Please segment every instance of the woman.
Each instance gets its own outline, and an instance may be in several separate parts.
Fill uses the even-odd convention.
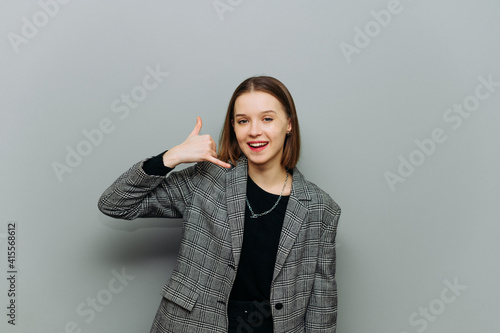
[[[140,217],[183,217],[183,234],[176,267],[162,292],[163,297],[150,332],[192,333],[197,332],[335,332],[337,311],[337,291],[335,277],[335,238],[340,208],[326,193],[305,179],[295,166],[298,160],[300,148],[299,126],[293,99],[286,87],[274,77],[261,76],[247,79],[237,87],[230,101],[221,135],[219,154],[210,135],[199,135],[203,123],[199,117],[194,129],[184,142],[155,157],[138,162],[114,182],[102,195],[98,207],[103,213],[113,217],[128,219]],[[182,171],[172,171],[178,164],[198,162]]]

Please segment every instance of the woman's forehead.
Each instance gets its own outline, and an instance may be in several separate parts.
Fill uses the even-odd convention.
[[[265,113],[272,113],[279,114],[285,111],[280,101],[272,95],[268,93],[259,91],[253,91],[241,95],[236,99],[234,109],[234,116],[249,115],[255,115]]]

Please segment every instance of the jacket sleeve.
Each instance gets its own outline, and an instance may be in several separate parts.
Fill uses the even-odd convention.
[[[130,220],[140,217],[162,217],[177,218],[182,217],[185,210],[191,200],[194,187],[193,182],[199,168],[198,164],[177,172],[170,172],[167,176],[153,175],[147,174],[143,169],[143,165],[146,160],[144,160],[135,164],[123,174],[108,188],[104,192],[101,196],[98,203],[98,207],[101,212],[108,216]]]
[[[340,208],[330,199],[331,203],[325,210],[323,219],[324,225],[320,240],[320,246],[313,286],[312,294],[306,310],[305,323],[307,333],[333,333],[336,331],[337,311],[337,287],[335,277],[335,266],[336,262],[335,241],[336,231],[340,214]]]

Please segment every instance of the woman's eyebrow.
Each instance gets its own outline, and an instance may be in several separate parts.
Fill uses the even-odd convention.
[[[266,110],[261,112],[260,113],[260,114],[271,113],[276,113],[276,111],[272,110]],[[244,114],[238,113],[240,114],[236,114],[235,117],[242,116],[246,116],[246,114]]]

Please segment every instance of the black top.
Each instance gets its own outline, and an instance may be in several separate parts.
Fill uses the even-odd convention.
[[[282,196],[277,206],[268,214],[255,218],[250,218],[251,214],[247,204],[245,212],[244,234],[241,254],[236,277],[230,296],[230,300],[253,301],[259,301],[270,300],[271,281],[273,275],[279,240],[289,196]],[[273,207],[280,195],[274,195],[263,190],[248,177],[247,188],[247,197],[255,214],[263,213]]]
[[[230,296],[230,300],[251,301],[259,301],[270,300],[271,284],[279,241],[289,196],[282,196],[277,206],[269,213],[257,218],[250,218],[251,213],[247,205],[245,212],[244,234],[241,254],[236,276]],[[248,177],[247,186],[247,197],[255,214],[263,213],[271,208],[276,202],[279,196],[263,190]],[[148,175],[165,175],[173,169],[163,166],[162,153],[144,162],[143,169]],[[291,181],[291,175],[288,180]]]

